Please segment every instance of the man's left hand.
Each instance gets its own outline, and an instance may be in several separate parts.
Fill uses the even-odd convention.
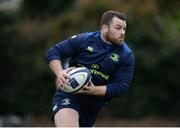
[[[86,85],[75,94],[88,94],[86,95],[90,94],[88,95],[93,95],[93,94],[95,91],[95,85],[91,82],[93,81],[89,81],[87,85]]]
[[[84,94],[88,95],[101,96],[105,96],[106,90],[106,85],[102,85],[100,86],[101,85],[96,86],[91,82],[93,81],[89,81],[89,83],[77,92],[74,94]]]

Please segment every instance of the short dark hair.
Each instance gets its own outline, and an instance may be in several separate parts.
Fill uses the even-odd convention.
[[[103,24],[108,25],[109,25],[109,24],[114,17],[116,17],[122,20],[125,20],[126,22],[126,14],[123,12],[119,12],[110,10],[105,12],[104,12],[102,16],[100,24],[100,27],[101,29]]]

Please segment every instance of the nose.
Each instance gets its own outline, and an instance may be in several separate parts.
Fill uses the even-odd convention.
[[[121,29],[120,34],[123,35],[125,34],[125,30],[123,29]]]
[[[121,30],[120,35],[121,38],[125,36],[125,31],[122,31]]]

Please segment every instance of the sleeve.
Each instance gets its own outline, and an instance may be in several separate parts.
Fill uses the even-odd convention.
[[[79,50],[79,49],[82,44],[86,39],[87,37],[85,33],[83,34],[81,34],[73,36],[70,38],[66,40],[60,42],[56,44],[52,47],[47,50],[45,54],[45,58],[48,63],[53,60],[63,60],[61,59],[71,57],[78,54]]]
[[[107,88],[105,96],[109,98],[115,97],[122,96],[126,94],[129,87],[129,85],[133,77],[134,69],[134,56],[135,55],[131,54],[129,55],[125,58],[124,62],[117,70],[112,83],[108,84],[107,83]]]

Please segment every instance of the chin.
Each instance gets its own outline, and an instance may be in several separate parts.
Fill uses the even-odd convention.
[[[122,45],[124,42],[124,40],[121,40],[115,43],[114,44],[118,45]]]
[[[118,44],[122,45],[124,42],[125,41],[122,41]]]

